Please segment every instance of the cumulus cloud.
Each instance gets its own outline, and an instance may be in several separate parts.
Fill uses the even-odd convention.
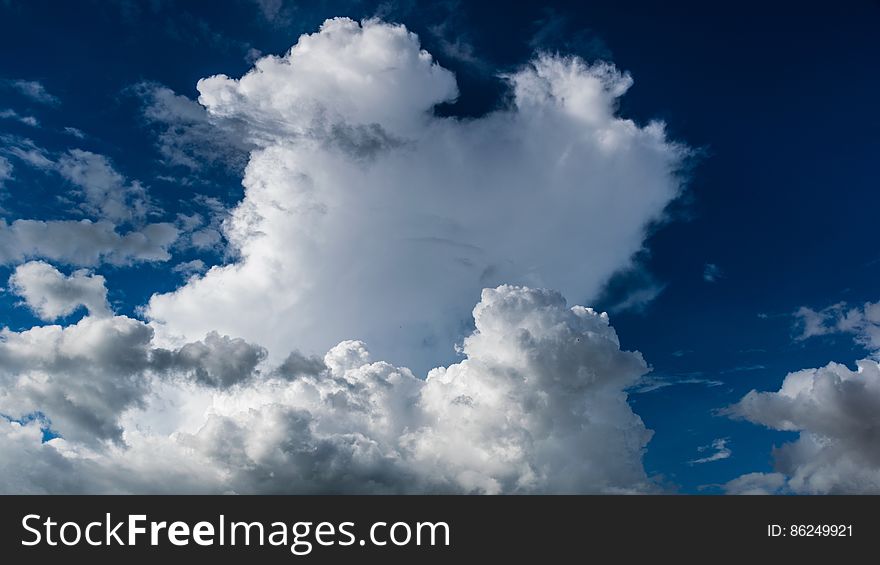
[[[211,332],[206,337],[204,341],[186,344],[175,352],[155,352],[154,357],[155,368],[162,370],[174,370],[189,374],[198,382],[207,386],[225,388],[241,382],[251,377],[257,366],[265,357],[265,350],[260,347],[250,344],[241,339],[234,339]]]
[[[148,224],[136,230],[120,233],[114,224],[106,221],[93,222],[89,220],[74,221],[68,220],[43,221],[35,220],[16,220],[9,224],[0,218],[0,264],[13,264],[36,258],[42,258],[61,263],[80,266],[94,266],[104,262],[116,265],[124,265],[142,261],[165,261],[171,258],[168,249],[178,236],[178,229],[169,223],[158,223]]]
[[[253,147],[244,175],[245,196],[224,225],[224,234],[240,258],[235,263],[213,269],[174,292],[152,297],[146,312],[164,339],[200,339],[212,330],[265,345],[272,356],[280,356],[293,344],[313,355],[352,335],[366,340],[379,355],[424,371],[451,354],[450,346],[467,332],[469,307],[482,288],[507,282],[555,288],[579,300],[594,297],[611,274],[626,265],[641,246],[647,225],[662,219],[665,206],[680,193],[681,180],[677,173],[688,150],[668,140],[659,121],[642,126],[616,115],[617,102],[633,81],[608,63],[590,65],[579,59],[542,55],[509,76],[510,101],[496,112],[471,120],[435,116],[434,105],[454,101],[459,92],[453,74],[439,66],[405,27],[371,20],[359,23],[343,18],[326,21],[318,33],[302,36],[286,55],[262,57],[251,71],[237,80],[221,74],[198,81],[199,101],[214,121],[232,124]]]
[[[261,347],[212,333],[204,341],[189,343],[178,349],[170,350],[153,347],[153,330],[141,321],[124,316],[110,316],[103,312],[86,316],[73,325],[38,326],[19,332],[4,328],[0,333],[0,414],[17,421],[36,414],[45,420],[45,425],[73,445],[94,448],[107,441],[121,444],[125,436],[120,418],[130,408],[144,405],[147,397],[168,382],[183,382],[213,389],[226,388],[246,381],[258,373],[256,367],[265,355]]]
[[[169,248],[177,239],[180,232],[173,224],[164,222],[146,223],[149,216],[160,211],[153,204],[144,186],[136,180],[129,180],[115,169],[106,156],[78,149],[54,154],[35,144],[32,140],[15,136],[0,136],[0,140],[5,144],[0,151],[20,160],[41,171],[58,173],[76,188],[64,196],[73,205],[72,214],[78,218],[88,214],[94,219],[76,220],[63,219],[59,220],[18,219],[10,223],[0,218],[0,264],[15,264],[31,259],[44,259],[69,265],[94,266],[106,261],[117,266],[143,261],[167,261],[170,257]]]
[[[195,274],[204,272],[207,268],[205,262],[199,259],[195,259],[189,261],[183,262],[176,265],[172,268],[172,272],[181,273],[184,277],[189,277]]]
[[[90,444],[106,439],[120,441],[123,431],[116,421],[122,411],[140,400],[147,390],[141,374],[148,362],[148,350],[152,332],[140,322],[124,317],[86,317],[73,325],[65,327],[55,325],[35,327],[21,332],[0,329],[0,413],[17,419],[38,411],[49,418],[53,428],[70,440]]]
[[[151,331],[144,323],[124,317],[86,318],[69,327],[48,326],[18,333],[6,330],[0,343],[0,375],[5,379],[0,411],[13,420],[0,427],[0,465],[5,465],[0,492],[448,492],[629,492],[655,489],[640,461],[651,433],[628,406],[624,390],[648,370],[640,354],[622,350],[606,315],[579,306],[569,307],[557,292],[503,286],[485,290],[473,313],[475,329],[462,345],[463,361],[432,370],[425,381],[416,377],[410,370],[373,359],[363,342],[345,340],[320,359],[293,352],[275,371],[261,371],[262,349],[238,340],[213,334],[203,342],[168,351],[150,346]],[[42,444],[39,423],[22,416],[38,409],[63,436]]]
[[[67,276],[45,262],[34,261],[18,266],[9,279],[10,290],[23,298],[26,305],[43,320],[52,321],[71,314],[83,305],[90,315],[97,317],[110,316],[110,309],[107,299],[107,292],[104,276],[91,274],[85,270],[78,270]]]
[[[773,429],[799,432],[798,439],[775,449],[773,453],[776,471],[785,477],[784,487],[795,493],[863,494],[880,493],[880,367],[875,360],[865,359],[857,362],[855,371],[835,362],[821,368],[803,370],[788,374],[778,392],[750,392],[728,410],[730,414]]]
[[[143,225],[149,199],[100,155],[84,152],[51,155],[19,143],[21,159],[41,157],[79,188],[84,205],[100,222],[0,222],[0,262],[11,263],[39,257],[77,265],[168,259],[168,248],[183,231],[185,246],[214,247],[207,229],[225,237],[232,262],[192,276],[178,291],[152,296],[143,321],[97,309],[104,281],[81,271],[66,276],[50,267],[21,266],[14,287],[47,320],[86,303],[91,313],[70,326],[48,325],[0,335],[0,461],[23,460],[24,472],[1,470],[0,492],[435,492],[480,493],[640,492],[657,490],[641,461],[652,433],[631,409],[626,395],[649,370],[640,353],[623,350],[607,316],[563,300],[595,297],[614,272],[631,266],[650,225],[664,219],[664,209],[681,191],[680,167],[689,150],[668,140],[659,121],[641,125],[617,115],[618,101],[633,81],[607,62],[591,65],[578,58],[542,55],[504,78],[510,94],[498,110],[474,119],[440,117],[433,109],[458,97],[456,79],[421,48],[417,37],[400,25],[340,18],[326,21],[319,32],[301,37],[285,55],[261,57],[241,79],[218,75],[199,81],[199,105],[162,87],[141,86],[147,119],[159,129],[159,148],[168,162],[196,169],[213,157],[207,137],[227,144],[221,132],[232,132],[246,159],[243,200],[230,212],[180,214],[174,224]],[[116,232],[126,221],[134,226],[126,236]],[[452,343],[461,343],[451,364]]]

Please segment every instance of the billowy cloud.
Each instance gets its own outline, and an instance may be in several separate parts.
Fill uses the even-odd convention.
[[[170,223],[148,224],[138,229],[120,233],[114,224],[106,221],[93,222],[89,220],[74,221],[70,220],[41,221],[37,220],[16,220],[9,224],[0,218],[0,264],[15,264],[31,259],[40,258],[59,263],[80,266],[96,266],[102,263],[125,265],[142,261],[167,261],[171,256],[168,250],[177,238],[179,231]]]
[[[195,235],[210,228],[229,242],[231,263],[197,274],[205,264],[180,267],[192,276],[176,291],[151,297],[144,322],[98,306],[107,295],[104,280],[84,271],[65,274],[39,262],[16,270],[12,287],[36,313],[47,320],[86,305],[90,313],[70,325],[48,325],[0,335],[0,492],[396,492],[514,493],[641,492],[658,490],[641,461],[652,434],[627,403],[627,394],[649,370],[640,353],[622,350],[607,315],[564,302],[594,297],[614,272],[631,266],[648,230],[682,189],[680,169],[689,149],[666,138],[662,122],[640,125],[617,115],[617,103],[633,80],[608,63],[589,64],[575,57],[542,55],[504,78],[511,92],[498,111],[473,119],[439,117],[433,109],[458,97],[455,77],[436,63],[404,26],[340,18],[326,21],[318,33],[303,36],[284,56],[265,56],[240,80],[218,75],[199,81],[199,105],[160,87],[141,87],[148,119],[160,127],[159,146],[168,162],[197,169],[203,140],[219,131],[233,132],[248,155],[243,181],[245,196],[231,213],[180,213],[175,224],[143,224],[149,207],[135,205],[141,194],[101,156],[84,152],[54,155],[22,142],[12,155],[67,177],[96,221],[62,223],[24,220],[0,224],[0,263],[18,263],[37,256],[78,266],[169,258],[168,248],[184,233],[183,245],[200,249],[218,244]],[[69,235],[79,229],[83,239],[103,234],[103,243],[84,243]],[[125,221],[135,227],[125,236],[116,231]],[[15,459],[27,468],[6,472]]]
[[[34,261],[17,266],[9,280],[10,290],[23,298],[25,304],[44,321],[52,321],[71,314],[82,306],[86,308],[89,314],[96,317],[102,317],[110,314],[104,276],[95,275],[83,270],[76,271],[67,276],[45,262]]]
[[[432,111],[437,104],[454,101],[458,93],[455,77],[421,48],[417,37],[402,26],[371,20],[360,23],[343,18],[326,21],[318,33],[303,36],[284,56],[265,56],[240,80],[218,75],[199,81],[200,101],[214,122],[232,124],[254,148],[244,174],[245,197],[224,225],[225,235],[240,259],[194,278],[177,291],[152,297],[146,311],[162,338],[171,344],[201,338],[212,330],[265,345],[276,362],[293,343],[313,355],[352,335],[367,341],[381,356],[423,371],[452,354],[451,345],[468,332],[468,307],[483,287],[509,283],[556,288],[579,300],[595,297],[610,275],[627,264],[640,248],[649,224],[662,220],[665,207],[682,190],[678,172],[688,149],[667,139],[659,121],[642,126],[616,115],[617,102],[633,81],[608,63],[590,65],[577,58],[541,56],[505,78],[510,88],[509,102],[499,110],[477,119],[438,118]]]
[[[4,331],[0,345],[0,411],[8,420],[0,423],[0,461],[21,460],[28,468],[1,474],[0,492],[441,492],[628,492],[656,490],[641,463],[643,452],[652,434],[628,405],[624,390],[648,370],[640,354],[622,350],[606,315],[578,306],[569,308],[558,293],[504,285],[484,292],[473,313],[476,330],[463,342],[461,362],[432,370],[424,381],[405,368],[372,359],[363,342],[343,341],[319,360],[293,353],[274,371],[261,371],[265,351],[246,342],[213,334],[203,341],[168,351],[151,345],[152,330],[142,322],[121,316],[100,318],[88,316],[70,327],[44,326],[21,332]],[[43,443],[40,428],[48,426],[60,436]]]
[[[13,166],[7,158],[0,156],[0,188],[4,187],[5,182],[13,178]]]
[[[773,454],[776,470],[786,480],[780,483],[774,474],[772,481],[778,490],[785,489],[796,493],[833,494],[880,493],[880,384],[880,366],[875,360],[866,359],[856,362],[856,371],[835,362],[819,369],[808,369],[790,373],[776,392],[750,392],[728,410],[729,414],[777,430],[799,432],[799,439],[774,449]]]

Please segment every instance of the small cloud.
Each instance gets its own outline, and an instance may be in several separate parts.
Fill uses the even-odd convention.
[[[780,494],[785,492],[786,483],[786,479],[784,475],[780,473],[748,473],[730,481],[721,486],[726,494],[737,495],[763,495]]]
[[[719,279],[723,277],[721,269],[715,264],[711,263],[707,263],[704,268],[703,275],[703,280],[709,283],[714,283]]]
[[[10,109],[7,109],[0,111],[0,118],[7,119],[11,119],[16,120],[32,127],[39,127],[39,121],[33,116],[26,116],[20,114],[14,110]]]
[[[665,289],[667,284],[656,280],[654,276],[638,261],[634,265],[613,275],[605,286],[598,301],[602,308],[612,313],[627,311],[643,312]]]
[[[866,302],[862,306],[850,307],[844,302],[837,303],[817,311],[807,307],[801,307],[793,315],[795,319],[794,327],[796,332],[795,341],[802,341],[812,337],[834,334],[852,334],[856,342],[875,354],[880,356],[880,301],[874,303]]]
[[[452,25],[451,20],[446,20],[440,24],[430,27],[429,32],[433,35],[444,55],[465,64],[484,69],[489,67],[487,62],[480,58],[477,54],[472,44],[467,37],[452,29],[459,26]]]
[[[702,446],[698,447],[698,451],[702,453],[712,450],[715,451],[705,456],[688,462],[692,465],[701,464],[726,459],[731,457],[732,453],[731,449],[726,446],[729,441],[729,438],[719,438],[714,440],[710,445]]]
[[[760,370],[766,369],[766,366],[762,364],[753,364],[751,365],[747,365],[739,366],[728,369],[720,372],[723,374],[727,374],[739,372],[744,372]]]
[[[245,62],[252,65],[259,59],[264,55],[261,50],[251,47],[247,51],[244,57]]]
[[[8,86],[34,101],[44,104],[54,106],[59,105],[61,102],[59,98],[49,93],[42,83],[37,81],[23,80],[11,80],[5,81]]]
[[[695,376],[682,378],[646,375],[635,384],[629,391],[634,394],[641,394],[651,392],[672,386],[681,385],[702,385],[708,387],[716,387],[724,384],[723,381],[700,378]]]
[[[64,128],[65,133],[73,136],[79,139],[83,139],[86,137],[85,133],[81,130],[77,128],[68,126]]]
[[[6,181],[12,178],[13,167],[10,161],[4,157],[0,156],[0,187],[1,189]]]
[[[265,21],[275,26],[281,26],[290,23],[291,17],[290,10],[285,7],[283,0],[252,0],[256,5],[261,16]]]
[[[181,263],[173,267],[173,272],[180,273],[188,278],[196,274],[200,274],[206,270],[205,262],[199,259],[193,260]]]
[[[0,152],[14,157],[35,168],[45,171],[53,169],[55,165],[54,161],[49,158],[49,154],[47,150],[35,144],[32,140],[22,137],[6,135],[0,135]]]

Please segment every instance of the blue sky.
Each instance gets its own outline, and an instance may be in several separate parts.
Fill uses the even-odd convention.
[[[553,2],[513,4],[501,11],[489,3],[347,2],[296,3],[276,2],[123,2],[0,2],[0,133],[11,172],[0,190],[0,212],[4,219],[64,220],[90,217],[63,197],[75,188],[61,173],[27,162],[20,154],[30,146],[52,158],[76,148],[106,157],[128,186],[135,181],[146,187],[158,211],[119,227],[123,232],[148,223],[181,223],[181,214],[201,214],[204,229],[213,229],[211,203],[226,211],[241,201],[245,151],[229,148],[230,140],[213,147],[204,137],[174,138],[167,122],[149,117],[150,95],[160,86],[195,101],[199,79],[220,73],[240,78],[261,55],[286,53],[302,33],[314,33],[327,17],[346,16],[358,20],[375,16],[406,25],[441,66],[455,73],[458,100],[438,105],[436,115],[476,119],[503,106],[511,93],[499,75],[512,73],[539,52],[575,55],[589,61],[606,60],[632,75],[635,84],[616,101],[618,114],[642,125],[658,119],[665,122],[667,138],[691,148],[678,174],[686,180],[683,192],[669,204],[661,222],[646,221],[648,233],[633,262],[611,272],[599,292],[566,293],[567,302],[608,310],[624,350],[639,350],[652,369],[647,381],[630,389],[629,404],[654,434],[644,453],[644,470],[667,488],[687,492],[722,492],[722,485],[746,473],[774,471],[773,447],[796,440],[799,432],[774,430],[718,412],[753,390],[776,391],[789,372],[870,358],[873,348],[844,330],[802,339],[796,311],[804,306],[817,311],[842,301],[854,307],[879,299],[880,251],[876,243],[877,157],[880,147],[878,4],[870,2],[843,2],[821,7],[758,3]],[[187,278],[176,266],[198,260],[207,267],[236,261],[223,242],[204,246],[174,243],[168,260],[119,265],[102,262],[83,266],[104,277],[114,313],[140,319],[151,296],[176,290]],[[0,293],[0,324],[16,332],[45,323],[12,291]],[[448,352],[421,364],[396,357],[388,361],[415,365],[416,373],[457,360],[451,343],[438,347]],[[0,266],[0,280],[6,281],[23,260]],[[719,449],[731,451],[717,460],[694,463]],[[57,323],[73,324],[85,314],[81,308]],[[166,144],[167,138],[179,140],[177,162]],[[54,264],[69,276],[78,267],[62,261]],[[460,337],[471,331],[473,322],[463,318]],[[180,163],[183,154],[196,156],[192,167]],[[590,262],[590,248],[584,248],[582,262]],[[468,310],[480,298],[467,296]],[[568,251],[577,263],[579,248]]]

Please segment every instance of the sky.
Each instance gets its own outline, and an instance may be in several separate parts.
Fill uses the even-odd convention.
[[[416,492],[880,493],[880,296],[876,219],[880,82],[877,2],[842,2],[820,7],[790,3],[580,2],[511,3],[503,12],[490,3],[229,1],[25,2],[0,1],[0,369],[0,492]]]

